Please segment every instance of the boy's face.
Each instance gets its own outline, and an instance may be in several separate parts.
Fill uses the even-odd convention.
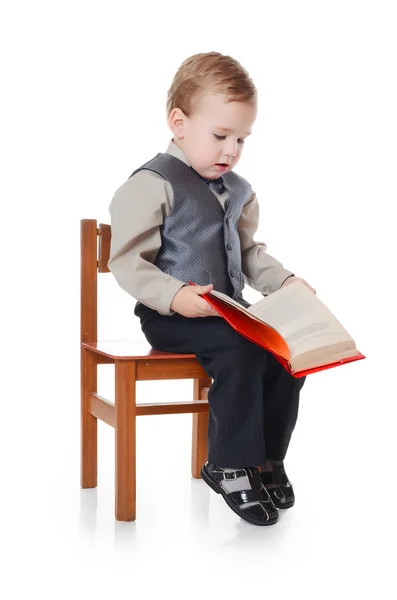
[[[214,91],[205,91],[194,101],[191,116],[187,117],[179,108],[174,108],[169,115],[169,125],[174,134],[173,140],[175,144],[183,150],[191,166],[203,177],[209,179],[215,179],[224,173],[230,171],[239,161],[245,140],[251,132],[253,124],[256,118],[257,106],[246,102],[225,102],[226,96],[222,93]],[[225,168],[219,165],[226,164]]]

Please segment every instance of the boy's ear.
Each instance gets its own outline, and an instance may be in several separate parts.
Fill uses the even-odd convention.
[[[185,124],[187,117],[182,110],[178,108],[174,108],[170,113],[168,120],[168,124],[170,128],[176,137],[183,140],[185,133]]]

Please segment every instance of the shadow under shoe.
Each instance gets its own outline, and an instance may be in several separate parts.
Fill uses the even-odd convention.
[[[274,471],[268,471],[260,473],[261,479],[273,502],[276,507],[284,509],[292,507],[295,501],[295,497],[292,485],[287,476],[284,468],[283,461],[273,460],[269,459],[273,466]]]
[[[266,526],[274,524],[278,518],[278,511],[265,487],[263,486],[260,474],[257,467],[249,467],[234,470],[216,466],[210,463],[206,462],[201,469],[201,475],[203,479],[216,493],[221,494],[226,502],[233,511],[243,519],[256,525]],[[226,489],[228,482],[240,479],[242,480],[235,486],[241,488],[230,491]]]

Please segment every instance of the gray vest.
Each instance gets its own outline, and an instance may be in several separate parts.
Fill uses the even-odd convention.
[[[184,162],[167,153],[158,153],[155,157],[134,171],[130,177],[142,169],[147,169],[159,174],[169,181],[173,189],[173,204],[170,214],[164,217],[161,233],[162,245],[155,259],[154,263],[160,270],[187,283],[189,280],[198,285],[213,284],[213,288],[228,295],[245,306],[250,306],[242,297],[242,291],[244,287],[244,278],[241,266],[241,251],[237,226],[244,205],[252,193],[252,188],[245,179],[233,172],[223,174],[224,184],[231,198],[226,202],[224,211],[218,199],[196,172]]]

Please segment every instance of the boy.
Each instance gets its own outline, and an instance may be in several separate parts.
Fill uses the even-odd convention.
[[[134,171],[128,180],[116,191],[110,206],[112,234],[109,268],[122,288],[138,300],[134,312],[140,319],[142,330],[151,347],[164,351],[194,353],[213,382],[209,391],[208,459],[201,472],[204,481],[215,491],[221,494],[231,509],[242,518],[256,525],[271,525],[277,521],[278,509],[293,506],[294,493],[284,469],[283,462],[298,413],[299,394],[305,378],[294,379],[270,353],[240,335],[200,296],[213,288],[229,295],[246,307],[251,305],[243,299],[244,276],[252,287],[266,295],[298,279],[267,253],[265,244],[254,242],[253,237],[258,225],[258,203],[250,184],[232,171],[240,157],[245,139],[250,135],[257,113],[257,90],[245,69],[233,58],[214,52],[192,55],[182,63],[168,92],[167,117],[173,137],[165,153],[161,153]],[[189,286],[189,279],[198,285]]]

